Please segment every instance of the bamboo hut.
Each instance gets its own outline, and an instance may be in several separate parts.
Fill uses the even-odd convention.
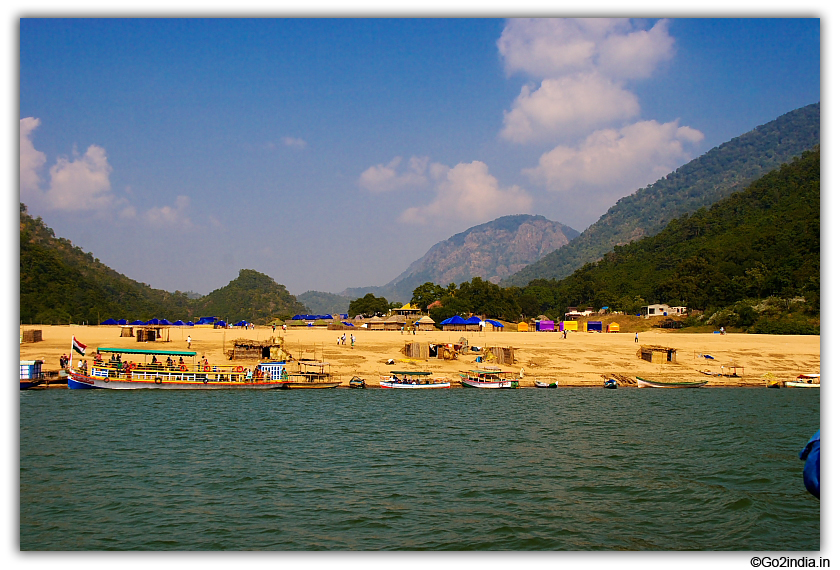
[[[22,332],[21,341],[24,343],[32,343],[39,342],[43,340],[42,335],[42,329],[36,329],[34,330],[26,330]]]
[[[407,342],[401,352],[407,357],[411,359],[424,360],[428,360],[430,354],[429,343],[413,342]]]
[[[643,360],[656,364],[676,363],[677,349],[673,348],[655,345],[642,345],[637,352],[637,357]]]
[[[368,320],[368,330],[385,330],[385,323],[383,318],[376,316]]]
[[[482,351],[482,359],[484,362],[508,365],[513,365],[515,361],[515,349],[512,347],[485,347]]]
[[[428,316],[423,316],[414,323],[416,329],[423,331],[431,331],[435,330],[435,321]]]
[[[384,330],[389,331],[397,331],[401,330],[407,326],[406,316],[397,314],[399,315],[393,315],[384,320]]]
[[[284,349],[282,339],[279,345],[273,337],[266,341],[258,341],[241,338],[233,341],[234,350],[228,350],[226,353],[230,360],[244,359],[249,360],[282,360],[290,356]]]

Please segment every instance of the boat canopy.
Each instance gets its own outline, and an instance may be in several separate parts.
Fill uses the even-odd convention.
[[[418,376],[427,376],[432,374],[432,372],[424,371],[391,371],[390,373],[394,375]]]
[[[98,347],[97,352],[117,353],[128,354],[139,354],[165,356],[190,356],[195,357],[197,353],[193,351],[155,350],[143,349],[134,349],[114,348]]]

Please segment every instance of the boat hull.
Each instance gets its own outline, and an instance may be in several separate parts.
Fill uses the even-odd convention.
[[[404,383],[381,380],[379,384],[381,388],[406,389],[441,389],[450,388],[451,386],[450,382],[436,382],[412,384],[408,383]]]
[[[817,383],[813,383],[793,381],[789,381],[784,383],[785,387],[794,388],[819,388],[821,384]]]
[[[686,382],[662,382],[647,380],[636,376],[637,382],[637,386],[641,388],[699,388],[705,386],[708,381]]]
[[[124,390],[144,389],[195,390],[240,389],[252,390],[282,388],[284,383],[282,380],[228,381],[201,379],[196,374],[188,374],[151,377],[128,378],[108,378],[85,375],[71,370],[68,380],[68,389],[101,389]]]
[[[511,380],[493,381],[482,381],[465,378],[461,378],[461,382],[464,387],[487,389],[513,389],[518,388],[518,381]]]
[[[335,388],[339,386],[341,382],[290,382],[281,382],[279,387],[282,389],[322,389]]]
[[[556,382],[552,383],[546,383],[538,381],[535,381],[535,387],[538,388],[556,388],[558,387]]]

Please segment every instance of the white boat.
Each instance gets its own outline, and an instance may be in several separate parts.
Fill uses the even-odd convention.
[[[641,388],[651,387],[656,388],[699,388],[707,384],[708,381],[671,382],[665,381],[646,380],[640,377],[636,377],[638,387]]]
[[[785,387],[804,388],[820,388],[820,374],[800,374],[795,381],[785,381]]]
[[[461,382],[464,387],[492,389],[512,389],[519,388],[519,381],[513,372],[504,371],[495,367],[486,367],[486,368],[471,370],[464,373],[460,373]]]
[[[380,388],[410,389],[433,389],[450,388],[450,384],[449,380],[443,377],[431,378],[432,372],[418,371],[393,371],[387,376],[380,376]]]

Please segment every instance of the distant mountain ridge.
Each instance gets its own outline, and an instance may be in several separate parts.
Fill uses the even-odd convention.
[[[502,286],[524,286],[534,279],[563,279],[587,263],[596,261],[616,246],[656,234],[673,219],[711,205],[745,187],[765,174],[818,145],[820,141],[820,103],[815,103],[788,113],[727,142],[686,164],[660,180],[620,200],[570,244],[550,253],[501,282]]]
[[[384,286],[346,289],[340,295],[356,299],[370,292],[392,301],[408,302],[415,288],[426,282],[432,282],[443,286],[453,283],[457,285],[476,276],[496,284],[554,250],[567,244],[580,234],[577,230],[537,215],[520,214],[507,216],[470,228],[434,245],[424,256],[414,262],[396,278]]]

